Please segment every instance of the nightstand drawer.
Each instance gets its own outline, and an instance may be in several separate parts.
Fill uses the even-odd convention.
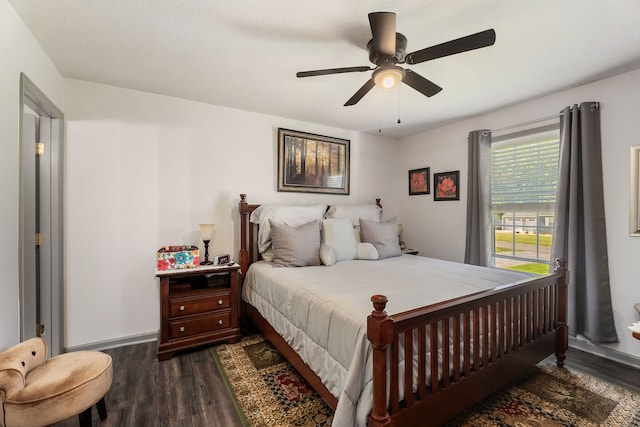
[[[230,308],[230,303],[231,297],[230,290],[226,292],[217,292],[217,293],[205,296],[198,295],[169,299],[169,316],[173,318],[180,316],[184,316],[217,310]]]
[[[228,328],[231,326],[231,310],[225,310],[225,311],[177,320],[170,321],[170,339],[176,339],[220,330]]]

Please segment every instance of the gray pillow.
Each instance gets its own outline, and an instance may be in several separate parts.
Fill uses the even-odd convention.
[[[274,258],[274,267],[290,267],[313,266],[320,265],[320,226],[318,221],[316,220],[297,226],[290,226],[269,220],[271,229]]]
[[[362,241],[370,243],[375,247],[378,253],[378,259],[383,259],[402,255],[398,237],[397,218],[395,217],[386,222],[379,222],[362,219],[359,220],[361,236]]]

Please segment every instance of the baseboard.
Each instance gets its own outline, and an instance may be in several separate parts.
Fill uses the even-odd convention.
[[[583,351],[630,366],[636,368],[640,368],[640,358],[605,346],[594,343],[582,337],[577,337],[569,336],[569,347]]]
[[[153,332],[137,335],[136,335],[110,340],[101,341],[77,346],[65,347],[64,352],[71,352],[85,350],[104,350],[119,347],[149,342],[157,340],[157,332]]]

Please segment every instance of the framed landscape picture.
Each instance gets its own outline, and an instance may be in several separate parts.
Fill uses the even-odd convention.
[[[350,160],[350,140],[335,138],[279,128],[278,133],[278,181],[277,190],[284,192],[301,192],[339,194],[348,195],[350,190],[349,164]]]
[[[408,181],[409,195],[413,195],[430,194],[430,167],[415,169],[408,171]]]
[[[450,171],[452,172],[434,173],[434,201],[459,200],[460,194],[459,171]]]

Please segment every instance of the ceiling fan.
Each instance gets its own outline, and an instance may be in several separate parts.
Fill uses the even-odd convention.
[[[396,64],[406,64],[411,65],[492,45],[495,43],[496,35],[493,29],[487,30],[406,54],[407,38],[400,33],[396,33],[396,14],[392,12],[373,12],[368,14],[373,38],[367,44],[369,59],[376,67],[363,66],[336,68],[297,72],[297,78],[343,73],[373,71],[372,76],[343,106],[355,105],[376,85],[383,88],[392,88],[402,82],[428,97],[432,96],[441,91],[441,87],[409,69],[400,67]]]

